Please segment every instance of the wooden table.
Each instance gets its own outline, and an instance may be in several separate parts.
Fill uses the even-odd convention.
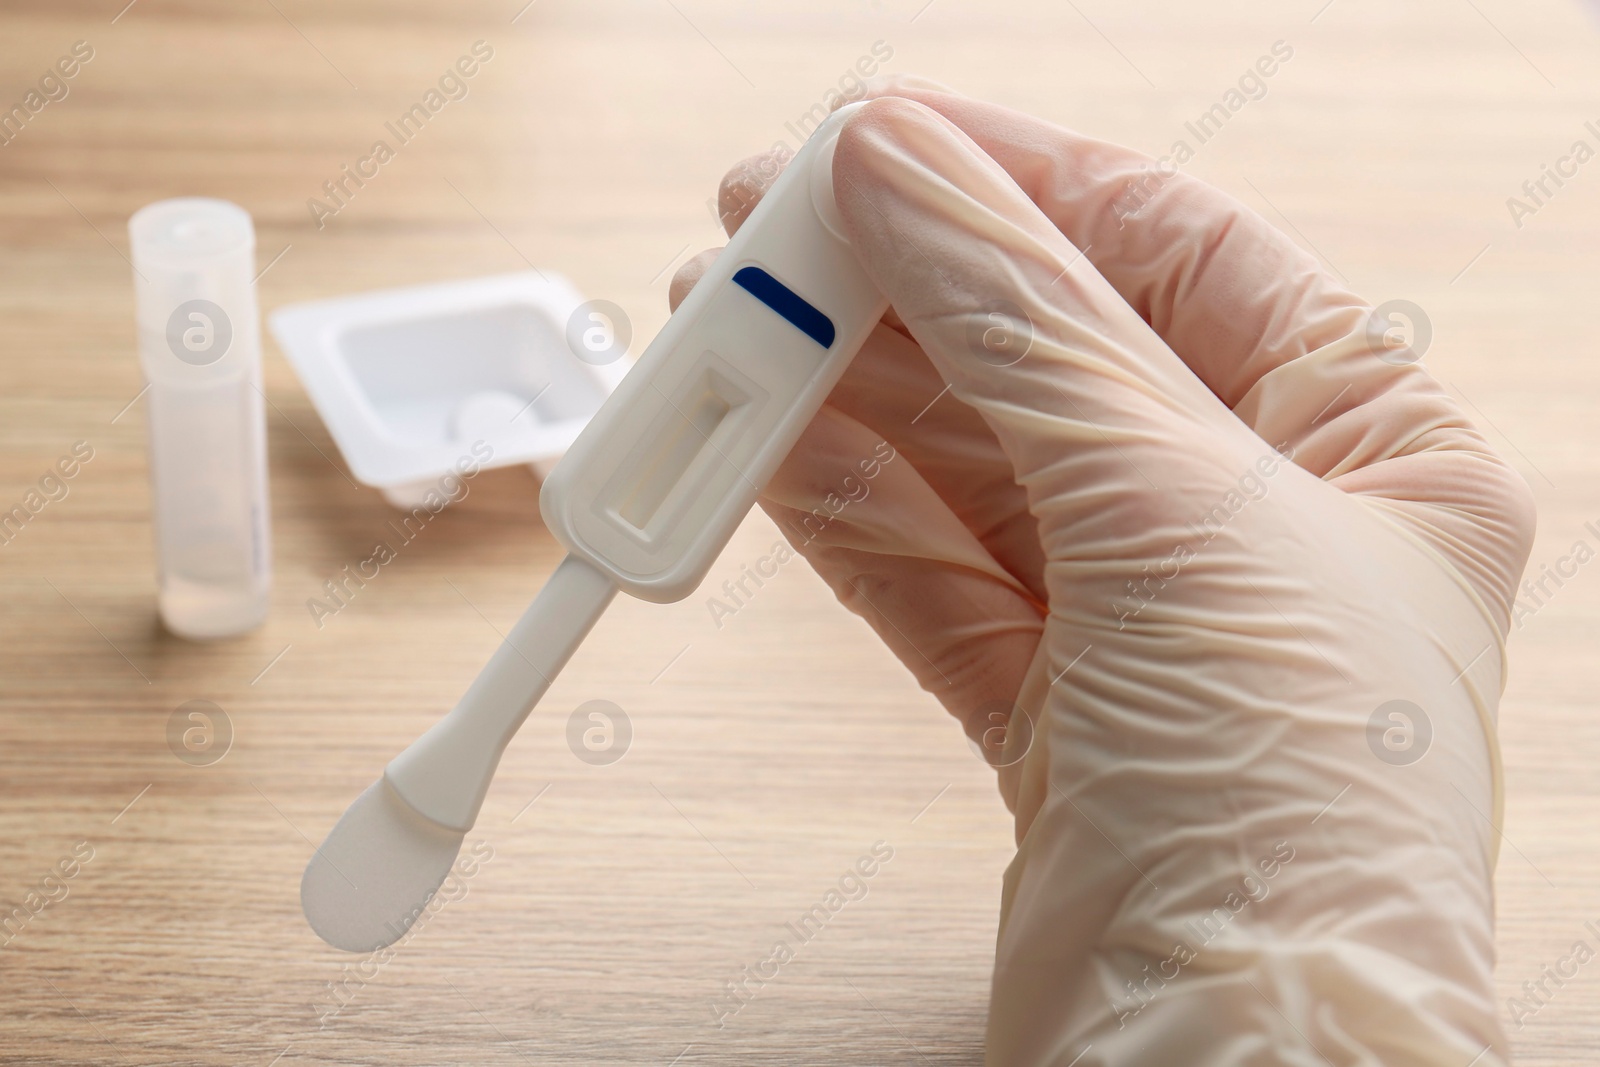
[[[297,883],[313,844],[390,757],[451,704],[553,566],[559,550],[538,521],[535,481],[516,468],[489,472],[320,629],[304,605],[328,576],[368,555],[392,510],[354,482],[282,355],[265,343],[276,577],[270,621],[255,634],[208,646],[177,641],[158,626],[125,220],[140,204],[181,193],[228,197],[256,218],[262,309],[331,294],[542,267],[626,308],[641,339],[659,328],[674,265],[718,238],[705,202],[726,165],[777,140],[881,41],[885,71],[916,71],[1158,154],[1280,39],[1295,55],[1189,166],[1279,222],[1374,300],[1405,297],[1425,307],[1436,332],[1428,361],[1532,482],[1543,509],[1534,565],[1555,562],[1600,519],[1600,363],[1591,358],[1600,162],[1590,163],[1517,228],[1504,202],[1600,120],[1594,61],[1600,26],[1575,2],[1486,0],[1402,10],[1378,0],[976,4],[969,0],[753,5],[726,0],[338,4],[87,0],[11,4],[0,20],[0,103],[15,100],[80,39],[94,55],[0,154],[0,508],[10,508],[79,440],[94,458],[0,553],[0,903],[55,896],[0,949],[0,1064],[969,1063],[979,1061],[1000,876],[1011,852],[1008,820],[985,769],[946,717],[800,563],[717,628],[701,596],[668,608],[619,601],[510,749],[474,834],[494,856],[385,966],[361,968],[317,940],[299,915]],[[1501,991],[1509,998],[1600,920],[1593,829],[1600,736],[1593,695],[1600,565],[1582,568],[1513,635],[1514,672],[1501,711],[1509,796],[1499,880]],[[479,39],[495,53],[450,105],[319,230],[307,203]],[[724,988],[880,840],[894,857],[751,1004],[714,1025]],[[1513,1036],[1523,1064],[1588,1063],[1600,1045],[1600,964],[1589,964]],[[625,707],[636,735],[625,759],[606,767],[578,762],[564,743],[568,712],[597,696]],[[180,762],[166,741],[173,710],[193,699],[215,701],[232,724],[231,751],[207,767]],[[717,587],[778,536],[762,517],[749,520],[710,578]]]

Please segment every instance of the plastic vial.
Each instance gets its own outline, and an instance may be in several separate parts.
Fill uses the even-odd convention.
[[[254,288],[254,232],[250,214],[232,203],[215,199],[185,198],[155,202],[134,213],[129,223],[136,296],[140,360],[147,384],[146,405],[161,618],[171,632],[192,639],[218,638],[246,631],[260,623],[267,614],[270,584],[270,542],[259,324]]]

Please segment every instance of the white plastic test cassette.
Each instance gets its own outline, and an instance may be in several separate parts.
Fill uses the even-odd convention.
[[[334,946],[364,952],[390,944],[403,934],[448,872],[464,835],[472,826],[505,746],[619,589],[644,600],[669,603],[693,592],[888,306],[850,249],[832,193],[832,157],[839,130],[860,104],[840,109],[816,131],[557,465],[541,490],[542,517],[570,552],[455,708],[389,764],[383,776],[352,805],[307,867],[302,884],[302,904],[313,929]]]

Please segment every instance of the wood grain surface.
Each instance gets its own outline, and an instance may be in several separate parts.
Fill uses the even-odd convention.
[[[661,326],[672,268],[719,238],[706,202],[726,166],[779,140],[883,41],[883,71],[912,71],[1159,155],[1278,40],[1294,55],[1187,165],[1279,224],[1373,301],[1408,299],[1425,309],[1435,332],[1427,362],[1533,484],[1542,508],[1534,570],[1600,540],[1600,360],[1594,359],[1600,162],[1588,162],[1519,221],[1505,203],[1583,139],[1600,148],[1600,19],[1577,0],[1290,0],[1279,2],[873,0],[762,4],[710,0],[400,2],[25,0],[0,11],[0,104],[10,107],[81,40],[93,56],[0,152],[0,510],[10,509],[80,440],[94,457],[0,552],[0,911],[39,891],[55,898],[0,942],[0,1064],[918,1064],[979,1062],[1001,874],[1012,853],[1008,815],[956,726],[798,561],[718,627],[702,594],[669,608],[619,600],[510,748],[473,836],[493,855],[389,961],[362,965],[316,940],[299,913],[297,881],[314,844],[388,759],[451,705],[557,561],[526,470],[489,471],[320,628],[305,606],[327,577],[367,556],[394,511],[355,482],[282,355],[265,341],[276,580],[270,620],[249,636],[204,646],[171,638],[158,625],[126,220],[143,203],[185,193],[229,198],[255,216],[262,311],[307,298],[543,267],[626,309],[641,340]],[[1565,566],[1571,574],[1521,620],[1501,716],[1508,794],[1498,889],[1501,994],[1512,998],[1600,924],[1594,825],[1600,733],[1595,704],[1600,565]],[[494,54],[448,106],[320,229],[306,203],[480,39]],[[1592,1063],[1600,1047],[1600,963],[1589,963],[1511,1032],[1522,1064]],[[726,983],[767,958],[774,940],[880,841],[894,856],[744,1009],[715,1025]],[[567,750],[567,715],[591,697],[623,706],[635,733],[625,759],[589,767]],[[208,767],[181,763],[166,741],[173,709],[193,699],[215,701],[232,723],[231,751]],[[779,536],[761,516],[748,521],[709,579],[718,588]]]

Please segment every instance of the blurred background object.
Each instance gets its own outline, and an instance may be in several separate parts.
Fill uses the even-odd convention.
[[[255,289],[255,240],[249,214],[225,200],[174,197],[144,206],[130,218],[128,230],[136,298],[135,319],[144,390],[160,617],[170,632],[197,640],[234,636],[260,625],[269,610],[271,550],[259,320]]]

